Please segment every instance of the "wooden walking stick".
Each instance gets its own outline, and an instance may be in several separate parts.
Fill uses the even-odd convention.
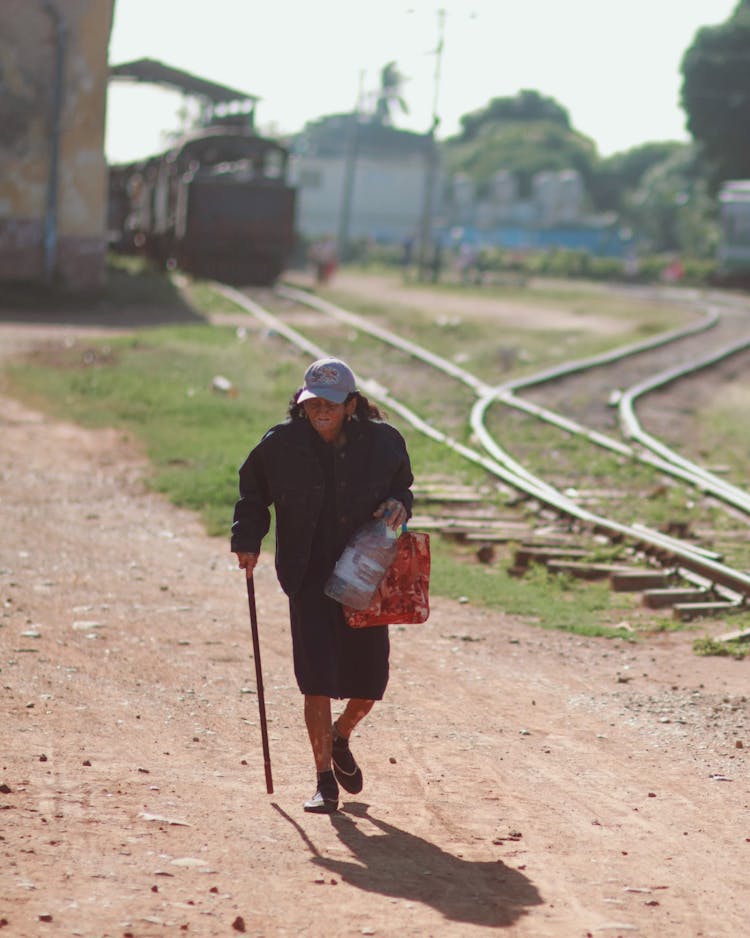
[[[254,584],[252,574],[246,578],[250,616],[256,676],[256,681],[264,762],[267,794],[273,794],[273,787],[266,718],[260,651]]]

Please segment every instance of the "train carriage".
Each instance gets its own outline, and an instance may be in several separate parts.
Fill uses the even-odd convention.
[[[238,128],[220,126],[207,128],[185,139],[166,153],[132,165],[128,182],[132,200],[127,223],[133,230],[133,238],[147,256],[164,267],[173,266],[197,276],[219,279],[239,284],[269,285],[282,273],[295,243],[295,189],[288,184],[288,150],[279,143]],[[121,192],[123,167],[118,167],[117,192]]]

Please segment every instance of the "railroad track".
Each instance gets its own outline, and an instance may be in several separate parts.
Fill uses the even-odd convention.
[[[607,571],[619,589],[641,589],[656,584],[652,605],[665,605],[672,598],[680,618],[744,607],[750,596],[750,574],[722,562],[722,554],[641,524],[627,523],[583,506],[572,485],[550,483],[500,446],[487,423],[487,412],[499,404],[609,452],[625,463],[639,463],[723,501],[750,519],[750,498],[747,493],[684,457],[643,431],[635,415],[635,401],[651,391],[748,350],[750,343],[742,306],[713,304],[708,310],[697,310],[695,321],[686,327],[587,360],[572,363],[495,387],[453,362],[350,311],[294,287],[282,286],[275,293],[287,303],[310,309],[346,328],[369,336],[465,386],[471,393],[470,416],[473,433],[483,449],[465,445],[433,425],[376,382],[363,380],[363,390],[426,435],[483,468],[503,484],[548,507],[571,529],[586,530],[615,542],[627,542],[634,552],[663,568],[651,575],[613,568]],[[330,354],[330,350],[315,343],[246,293],[218,284],[216,289],[275,332],[315,358]],[[576,572],[575,548],[540,547],[517,552],[517,566],[533,560],[546,560],[552,568]],[[530,400],[518,392],[542,388],[543,402]],[[552,407],[578,403],[578,412],[562,414]],[[613,415],[613,389],[617,395],[619,422]],[[579,564],[581,573],[592,574],[592,565]],[[574,383],[586,381],[586,394]],[[713,351],[706,355],[708,334]],[[611,435],[621,429],[624,440]]]

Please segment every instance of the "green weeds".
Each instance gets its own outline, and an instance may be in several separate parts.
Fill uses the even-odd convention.
[[[693,642],[693,650],[697,655],[704,656],[714,656],[731,657],[737,660],[743,660],[747,653],[747,648],[742,646],[741,642],[733,641],[720,641],[707,636],[696,640]]]

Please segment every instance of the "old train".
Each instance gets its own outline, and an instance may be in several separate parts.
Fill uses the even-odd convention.
[[[280,143],[234,126],[209,126],[185,138],[167,152],[131,164],[112,166],[109,178],[109,224],[112,249],[143,254],[160,266],[180,269],[191,274],[237,284],[262,285],[272,284],[288,264],[295,242],[295,189],[289,182],[289,150]]]

